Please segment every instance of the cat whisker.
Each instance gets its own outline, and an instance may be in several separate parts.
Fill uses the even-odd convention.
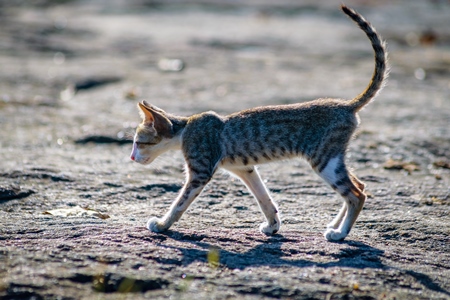
[[[133,140],[134,138],[134,132],[130,131],[125,131],[123,135],[122,139],[127,140]]]

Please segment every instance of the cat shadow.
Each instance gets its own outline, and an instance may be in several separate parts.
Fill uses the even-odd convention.
[[[302,242],[287,238],[280,234],[272,236],[255,246],[244,252],[235,252],[223,249],[206,242],[201,241],[208,236],[200,234],[184,234],[179,232],[169,231],[163,234],[180,242],[187,242],[195,245],[202,249],[184,248],[165,244],[160,246],[168,248],[176,249],[181,252],[183,256],[182,265],[187,265],[197,262],[206,262],[208,253],[213,249],[217,249],[220,257],[220,264],[228,268],[235,269],[244,269],[248,267],[265,266],[283,266],[308,267],[313,266],[326,268],[333,267],[374,268],[381,268],[385,267],[380,259],[385,251],[371,247],[361,242],[353,241],[343,241],[337,243],[349,245],[348,248],[341,249],[339,253],[327,253],[321,250],[311,250],[303,249],[303,251],[295,250],[288,252],[282,249],[282,245],[287,242]],[[318,255],[324,258],[328,262],[320,262],[303,259],[289,259],[289,257],[301,253],[312,255]],[[220,242],[231,242],[238,243],[242,242],[231,238],[226,238],[220,237],[216,239]]]
[[[159,258],[158,262],[165,264],[189,265],[195,262],[208,262],[208,254],[214,249],[218,251],[218,257],[220,265],[232,269],[238,269],[243,270],[249,267],[268,266],[274,267],[281,266],[292,266],[300,268],[311,267],[320,267],[324,268],[341,267],[360,269],[368,268],[377,269],[394,269],[411,276],[427,288],[431,290],[445,294],[450,296],[450,292],[444,289],[437,284],[427,275],[416,271],[391,267],[384,264],[381,260],[384,254],[384,251],[358,241],[345,241],[337,242],[337,244],[349,246],[341,249],[338,252],[330,253],[324,250],[311,250],[306,249],[298,250],[291,250],[282,249],[282,245],[287,242],[294,242],[298,243],[302,241],[287,238],[280,234],[276,234],[266,240],[262,240],[258,245],[243,252],[235,252],[223,249],[202,240],[211,236],[200,234],[186,234],[174,231],[169,231],[162,234],[166,237],[180,242],[193,244],[197,248],[175,246],[164,244],[160,244],[161,247],[178,250],[182,255],[182,260],[166,259]],[[296,259],[294,255],[302,253],[316,255],[320,255],[320,259],[313,260],[303,259]],[[225,239],[220,237],[216,240],[220,242],[243,243],[232,237]]]

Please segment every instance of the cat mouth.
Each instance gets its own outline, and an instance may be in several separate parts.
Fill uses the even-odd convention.
[[[152,158],[148,158],[146,159],[141,162],[138,163],[145,165],[151,164],[150,163],[154,160]]]
[[[131,159],[135,162],[143,165],[147,165],[151,163],[153,160],[152,158],[149,158],[145,159]]]

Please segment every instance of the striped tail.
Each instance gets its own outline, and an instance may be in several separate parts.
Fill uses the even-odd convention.
[[[386,44],[378,34],[373,26],[358,13],[344,5],[341,6],[342,11],[354,21],[364,31],[371,42],[374,51],[375,59],[375,68],[370,82],[364,91],[349,102],[349,105],[355,112],[360,110],[372,100],[373,100],[386,83],[388,75],[387,57]]]

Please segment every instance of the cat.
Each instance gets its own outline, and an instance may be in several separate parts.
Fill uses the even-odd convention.
[[[354,10],[342,4],[341,9],[348,16],[363,30],[371,42],[375,57],[375,69],[370,82],[363,92],[350,101],[338,99],[320,99],[303,103],[257,107],[245,110],[226,116],[222,116],[210,111],[186,117],[172,115],[144,101],[137,104],[143,121],[136,128],[131,156],[132,160],[141,164],[149,164],[159,155],[169,150],[181,150],[185,158],[187,178],[184,186],[166,214],[161,218],[151,218],[147,224],[148,229],[154,232],[161,232],[167,229],[178,220],[211,179],[218,168],[222,168],[241,179],[255,197],[267,221],[259,226],[262,233],[272,235],[279,231],[281,223],[277,207],[260,177],[255,165],[278,160],[301,157],[310,163],[312,169],[344,199],[344,203],[337,215],[327,226],[324,236],[329,241],[343,240],[349,233],[363,207],[366,197],[364,192],[365,184],[349,171],[345,163],[345,155],[348,144],[359,123],[357,112],[370,102],[384,86],[388,75],[386,44],[368,21]]]

